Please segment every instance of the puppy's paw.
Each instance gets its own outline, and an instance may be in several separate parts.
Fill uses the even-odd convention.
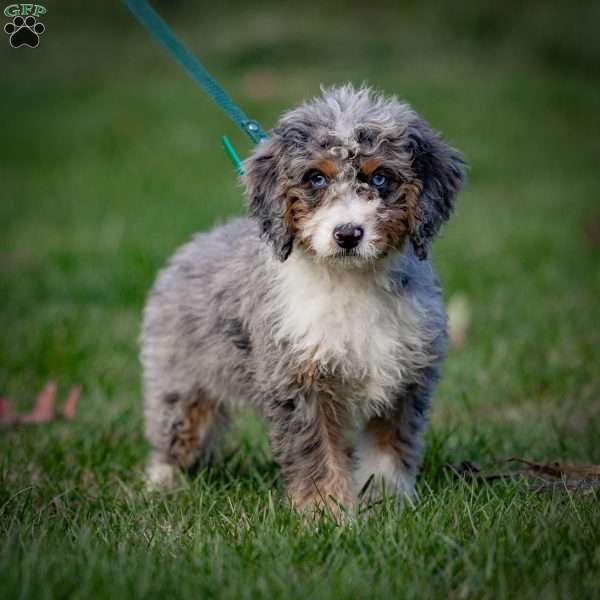
[[[359,512],[363,512],[372,509],[378,505],[390,502],[398,509],[402,509],[406,503],[412,504],[415,498],[414,481],[413,477],[400,478],[392,483],[379,476],[371,476],[357,493],[357,501]]]
[[[178,469],[173,465],[166,463],[152,462],[148,467],[146,473],[146,489],[149,491],[156,491],[172,489],[176,484],[178,477]]]
[[[292,508],[301,513],[308,518],[318,519],[324,516],[329,516],[337,520],[341,519],[352,511],[353,502],[349,491],[344,489],[337,489],[315,488],[306,493],[290,495],[289,500]]]

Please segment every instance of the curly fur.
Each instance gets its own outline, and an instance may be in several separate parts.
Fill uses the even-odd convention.
[[[432,239],[450,215],[463,178],[463,160],[406,105],[368,90],[346,86],[323,91],[323,96],[286,113],[246,162],[245,186],[250,216],[197,236],[178,251],[158,277],[146,304],[141,340],[144,377],[146,432],[152,448],[148,477],[153,485],[170,483],[177,469],[187,469],[207,462],[232,403],[247,402],[259,408],[271,424],[271,448],[282,469],[287,495],[296,507],[351,505],[366,482],[373,479],[368,496],[379,493],[384,485],[400,494],[410,494],[419,462],[427,408],[436,383],[445,349],[446,323],[440,288],[426,255]],[[365,233],[354,249],[341,248],[331,233],[337,224],[353,223]],[[373,173],[385,174],[385,185],[374,187]],[[310,173],[321,174],[327,185],[313,185]],[[350,430],[360,433],[356,447],[348,442]]]

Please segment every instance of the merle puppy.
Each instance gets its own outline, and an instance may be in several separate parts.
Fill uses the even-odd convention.
[[[463,178],[464,162],[409,106],[362,88],[344,87],[325,90],[322,96],[284,114],[268,139],[261,142],[245,164],[244,184],[250,215],[197,236],[179,249],[158,277],[146,304],[141,338],[147,436],[152,447],[147,476],[151,485],[169,485],[177,472],[207,463],[232,406],[244,401],[259,408],[270,423],[272,452],[282,471],[286,496],[297,509],[350,506],[364,487],[371,496],[386,490],[411,495],[420,458],[426,414],[445,351],[446,319],[439,284],[427,258],[431,240],[450,215]]]

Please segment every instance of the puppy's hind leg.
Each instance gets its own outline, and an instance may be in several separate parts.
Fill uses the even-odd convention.
[[[147,471],[147,483],[150,488],[170,487],[175,483],[178,471],[189,471],[206,465],[211,459],[223,429],[227,421],[227,417],[225,409],[207,396],[204,392],[196,390],[191,393],[169,392],[152,402],[148,401],[146,405],[146,432],[152,448]]]

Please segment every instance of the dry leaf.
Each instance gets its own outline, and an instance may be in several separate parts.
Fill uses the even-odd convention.
[[[577,477],[587,477],[600,478],[600,465],[584,465],[562,464],[557,462],[546,464],[519,458],[512,458],[507,462],[518,462],[526,465],[532,470],[556,477],[568,476]]]
[[[462,293],[457,293],[450,298],[447,308],[448,317],[449,339],[452,347],[459,349],[465,345],[470,325],[471,317],[471,312],[468,297]]]
[[[13,425],[21,425],[42,424],[51,422],[55,420],[57,416],[55,410],[57,391],[56,383],[49,381],[36,398],[35,405],[30,413],[20,414],[14,411],[10,402],[7,398],[0,398],[0,425],[8,426]],[[70,420],[74,418],[81,391],[81,387],[77,385],[72,387],[62,410],[62,415],[65,420]]]
[[[81,393],[81,386],[77,385],[72,387],[67,398],[63,407],[62,415],[65,420],[72,420],[75,416],[77,406]]]
[[[5,398],[0,398],[0,422],[2,422],[6,419],[8,418],[11,413],[11,406],[9,400]]]
[[[48,382],[41,392],[37,396],[35,405],[32,411],[28,414],[22,415],[19,419],[20,423],[30,424],[48,423],[54,419],[54,408],[56,397],[57,388],[55,382]]]
[[[276,96],[279,88],[279,84],[275,72],[270,69],[262,67],[248,70],[242,78],[241,82],[244,93],[253,100],[262,101],[270,99]]]
[[[506,463],[517,463],[524,468],[504,472],[490,473],[483,472],[476,463],[465,461],[457,465],[446,464],[446,468],[450,469],[454,474],[462,477],[485,482],[501,479],[524,477],[529,480],[529,488],[536,492],[545,492],[559,490],[567,490],[581,492],[585,494],[591,494],[596,490],[600,490],[600,465],[582,465],[554,463],[542,463],[520,458],[510,458]]]
[[[600,480],[594,479],[571,479],[569,480],[540,480],[530,483],[530,490],[537,492],[545,492],[566,491],[579,492],[585,495],[591,494],[600,489]]]

